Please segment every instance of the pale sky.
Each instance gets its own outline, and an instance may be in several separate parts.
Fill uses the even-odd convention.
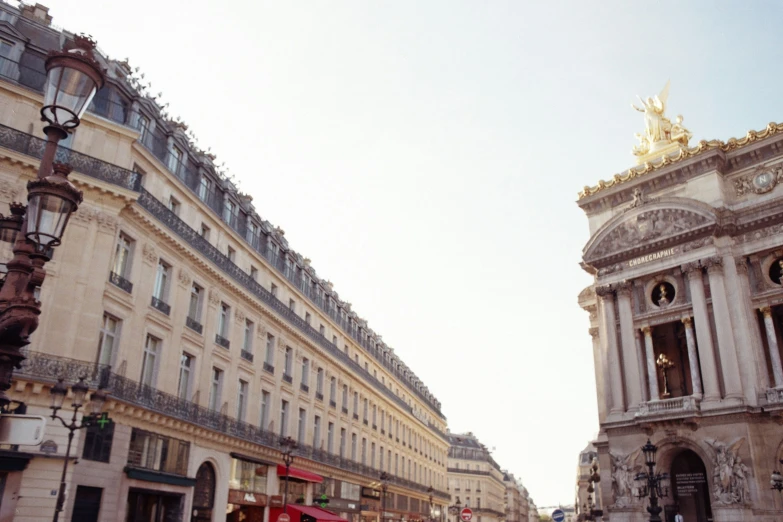
[[[695,140],[738,136],[783,119],[783,3],[769,1],[705,2],[359,1],[300,2],[259,0],[173,1],[39,0],[50,7],[56,25],[93,35],[106,53],[140,67],[153,86],[195,132],[202,147],[210,147],[252,196],[260,216],[283,228],[292,247],[313,261],[313,266],[425,382],[442,403],[452,431],[473,431],[493,452],[499,463],[521,478],[538,505],[573,504],[577,454],[598,431],[589,318],[577,305],[577,295],[591,280],[577,264],[588,237],[587,221],[575,202],[578,190],[634,165],[630,150],[644,121],[630,106],[636,95],[654,95],[671,79],[669,116],[682,115]]]

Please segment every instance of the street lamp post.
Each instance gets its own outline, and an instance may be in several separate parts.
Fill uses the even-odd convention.
[[[429,495],[429,520],[432,521],[433,519],[433,489],[431,485],[429,488],[428,486],[427,492]]]
[[[454,515],[455,515],[455,522],[459,522],[459,517],[461,510],[461,503],[459,497],[456,497],[456,499],[455,504],[449,507],[449,512]]]
[[[45,63],[47,73],[41,114],[47,139],[36,178],[27,183],[28,207],[12,202],[9,216],[0,216],[0,241],[12,244],[13,258],[6,263],[7,271],[0,290],[0,409],[6,408],[10,402],[5,392],[11,387],[11,380],[14,369],[18,369],[25,357],[20,350],[29,344],[29,337],[37,328],[42,306],[36,297],[37,290],[43,283],[46,273],[43,267],[51,258],[51,249],[60,243],[70,216],[82,201],[83,195],[67,178],[71,168],[54,162],[59,141],[65,138],[80,124],[80,120],[97,91],[103,86],[105,74],[93,54],[95,42],[88,37],[76,36],[63,50],[50,52]]]
[[[380,522],[384,522],[385,518],[385,512],[386,506],[385,504],[387,495],[389,475],[385,472],[381,472],[380,477],[380,481],[382,494],[381,499],[381,511]]]
[[[666,473],[656,473],[655,468],[657,447],[649,440],[642,448],[645,457],[645,461],[648,471],[637,474],[635,480],[639,483],[638,494],[638,498],[650,497],[650,505],[646,508],[650,515],[649,522],[662,522],[660,514],[662,510],[658,503],[658,499],[664,497],[668,496],[668,487],[669,475]]]
[[[51,399],[51,418],[59,420],[68,431],[68,438],[60,484],[53,521],[57,522],[64,505],[65,498],[66,478],[72,443],[75,431],[94,425],[98,425],[102,428],[110,422],[108,415],[101,412],[108,395],[100,389],[92,393],[90,397],[90,404],[91,414],[83,415],[81,421],[77,423],[78,410],[84,405],[85,398],[89,388],[84,381],[84,377],[80,377],[79,382],[71,387],[72,396],[71,403],[73,412],[69,423],[56,413],[63,407],[63,403],[68,391],[67,386],[63,383],[63,379],[59,379],[57,384],[50,389]]]
[[[600,475],[598,472],[598,462],[597,458],[594,458],[590,469],[591,473],[588,482],[587,493],[588,491],[587,502],[583,506],[583,510],[585,515],[584,520],[591,521],[595,521],[597,517],[602,516],[602,511],[595,509],[595,503],[593,499],[593,494],[595,490],[594,484],[600,482]]]
[[[290,467],[294,460],[294,457],[292,453],[298,446],[297,442],[289,436],[280,439],[279,443],[280,443],[283,460],[286,468],[285,483],[283,506],[283,512],[287,514],[287,503],[288,495],[289,477]]]

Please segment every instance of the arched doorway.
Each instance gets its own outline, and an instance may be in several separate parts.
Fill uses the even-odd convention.
[[[200,522],[211,521],[214,504],[215,489],[216,483],[216,475],[213,466],[207,462],[203,462],[199,468],[196,475],[196,483],[194,487],[193,508],[191,522]]]
[[[671,483],[672,493],[671,497],[675,505],[665,507],[666,522],[673,522],[678,509],[684,520],[690,522],[709,522],[713,520],[710,501],[710,494],[705,465],[701,459],[694,451],[687,449],[677,454],[672,460],[671,469]]]

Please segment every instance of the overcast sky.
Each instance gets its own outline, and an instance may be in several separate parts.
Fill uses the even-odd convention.
[[[521,477],[538,505],[573,504],[577,455],[598,430],[589,318],[577,305],[576,296],[591,280],[577,265],[588,236],[587,221],[575,202],[578,190],[632,166],[633,133],[643,131],[643,117],[629,107],[637,95],[654,95],[671,79],[669,116],[682,115],[695,140],[734,137],[783,119],[781,2],[670,2],[354,1],[291,2],[287,1],[42,0],[60,27],[93,35],[106,53],[140,67],[176,115],[180,116],[250,193],[261,216],[282,227],[293,248],[311,259],[320,276],[328,279],[441,400],[452,431],[473,431],[490,448],[501,465]]]

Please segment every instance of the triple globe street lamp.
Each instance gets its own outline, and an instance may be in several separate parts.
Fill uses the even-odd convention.
[[[660,514],[663,509],[659,506],[658,499],[664,497],[668,496],[669,486],[669,477],[668,473],[657,473],[655,470],[657,447],[648,439],[647,443],[641,448],[644,455],[646,465],[649,471],[638,473],[634,479],[639,484],[637,494],[638,498],[649,497],[650,504],[646,509],[650,515],[649,522],[663,522]]]
[[[588,481],[587,494],[588,492],[587,500],[582,509],[584,514],[584,520],[589,521],[595,521],[597,517],[603,516],[602,510],[596,510],[593,495],[595,491],[594,484],[600,482],[600,475],[598,471],[598,459],[594,457],[590,470],[590,474]]]
[[[0,216],[0,241],[12,244],[13,258],[6,263],[6,274],[0,289],[0,408],[5,409],[11,402],[5,392],[10,388],[13,371],[19,368],[25,357],[20,350],[29,344],[29,336],[37,329],[41,306],[35,295],[45,279],[44,264],[52,259],[52,248],[59,245],[69,219],[83,199],[83,194],[67,178],[71,169],[66,165],[54,162],[59,142],[78,126],[81,118],[98,90],[104,85],[105,73],[94,56],[95,43],[90,37],[79,35],[62,50],[50,52],[45,62],[47,77],[44,90],[44,100],[40,115],[46,124],[43,130],[47,138],[36,179],[27,183],[27,207],[17,203],[11,203],[9,216]]]

